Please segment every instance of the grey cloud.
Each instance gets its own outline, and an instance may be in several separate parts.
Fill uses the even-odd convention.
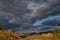
[[[30,13],[30,17],[33,18],[37,17],[38,18],[43,18],[50,15],[55,14],[54,12],[56,12],[54,11],[58,12],[60,10],[60,6],[59,8],[60,5],[58,5],[58,0],[54,0],[53,2],[47,2],[49,3],[46,2],[38,4],[39,3],[32,2],[28,5],[28,9],[29,9],[33,12]],[[58,13],[56,13],[56,14],[57,14]],[[57,10],[58,10],[58,11],[57,11]]]
[[[43,21],[43,25],[54,26],[60,26],[60,21],[59,21],[55,19],[56,20],[48,20],[44,22]]]
[[[0,12],[1,12],[1,11],[5,13],[1,13],[0,14],[2,16],[6,16],[4,17],[9,18],[8,22],[11,23],[13,22],[14,23],[18,24],[22,26],[32,26],[33,21],[35,21],[37,19],[42,19],[51,15],[54,15],[59,13],[60,11],[59,12],[60,8],[60,4],[59,0],[48,0],[50,1],[47,0],[32,0],[34,1],[30,0],[0,0]],[[40,1],[39,2],[38,4],[38,1]],[[36,2],[36,1],[37,1],[37,2]]]
[[[7,6],[3,8],[0,7],[2,9],[0,9],[2,12],[6,12],[2,14],[0,13],[2,16],[7,16],[12,18],[9,19],[16,19],[16,22],[22,23],[20,22],[24,20],[24,16],[27,11],[25,11],[26,9],[26,5],[21,1],[23,0],[14,0],[16,1],[12,0],[0,0],[1,4],[0,2],[1,6]],[[11,16],[11,14],[12,14],[12,15]]]

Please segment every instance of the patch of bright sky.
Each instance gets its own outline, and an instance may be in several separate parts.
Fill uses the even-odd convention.
[[[42,25],[44,25],[42,23],[48,20],[54,20],[54,19],[58,21],[60,21],[60,14],[59,14],[55,16],[50,16],[46,18],[41,20],[37,19],[36,21],[33,25],[33,26]]]

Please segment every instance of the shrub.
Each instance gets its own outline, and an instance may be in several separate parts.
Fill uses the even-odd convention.
[[[0,24],[0,30],[2,30],[3,26],[4,25]]]
[[[29,34],[23,34],[22,38],[25,38],[29,36]]]

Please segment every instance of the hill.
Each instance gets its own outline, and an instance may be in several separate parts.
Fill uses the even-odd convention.
[[[60,30],[57,30],[51,31],[47,33],[42,33],[41,35],[39,34],[28,35],[26,34],[18,34],[14,32],[11,30],[0,30],[0,40],[60,40]]]

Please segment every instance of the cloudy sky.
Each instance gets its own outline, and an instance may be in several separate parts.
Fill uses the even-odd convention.
[[[39,25],[55,26],[55,25],[60,25],[60,0],[0,0],[0,24],[3,24],[7,26],[6,28],[8,27],[8,28],[12,28],[13,27],[13,29],[23,29],[23,28],[20,28],[20,27],[27,27],[27,29],[30,28],[32,29],[32,27],[34,27]],[[15,24],[15,25],[19,25],[19,27],[18,26],[14,27],[13,26],[11,27],[11,25],[14,25]],[[10,27],[8,27],[8,26],[10,26]],[[8,24],[9,24],[9,25]],[[7,25],[8,25],[8,26]]]

